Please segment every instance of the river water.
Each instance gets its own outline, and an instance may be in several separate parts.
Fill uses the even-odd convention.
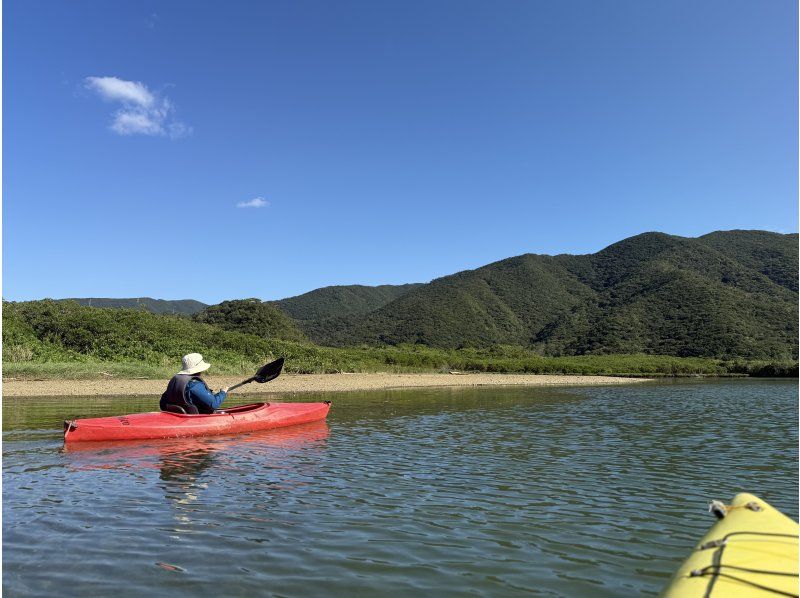
[[[3,399],[3,589],[10,596],[274,595],[278,596],[477,595],[625,596],[658,593],[683,558],[714,521],[705,510],[710,499],[729,501],[736,492],[751,491],[796,519],[798,514],[798,381],[651,382],[627,387],[438,389],[285,397],[280,400],[334,400],[328,422],[242,436],[138,443],[62,450],[61,421],[65,418],[112,415],[152,409],[156,399]]]

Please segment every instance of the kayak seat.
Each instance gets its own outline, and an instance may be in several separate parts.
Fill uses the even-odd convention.
[[[175,413],[184,414],[199,414],[198,408],[193,405],[187,405],[185,408],[181,406],[172,404],[166,404],[164,411]]]

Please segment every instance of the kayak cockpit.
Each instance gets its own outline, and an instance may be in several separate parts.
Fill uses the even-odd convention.
[[[263,407],[267,407],[271,404],[267,402],[257,403],[238,406],[223,409],[214,411],[215,413],[228,414],[240,414],[252,411]]]
[[[188,416],[192,416],[204,415],[202,416],[215,415],[241,414],[257,410],[264,407],[268,407],[270,403],[257,403],[216,410],[210,414],[202,414],[198,412],[196,407],[189,405],[194,411],[187,411],[184,407],[176,405],[167,405],[168,409],[162,410],[162,413],[168,413],[173,415]]]

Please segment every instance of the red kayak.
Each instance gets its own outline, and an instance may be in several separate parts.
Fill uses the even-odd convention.
[[[64,442],[134,440],[186,437],[238,433],[297,425],[326,419],[330,406],[330,401],[318,403],[257,403],[224,409],[212,414],[191,415],[160,411],[112,417],[69,420],[64,421]]]

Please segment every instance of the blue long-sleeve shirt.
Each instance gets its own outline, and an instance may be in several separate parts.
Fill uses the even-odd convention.
[[[188,392],[189,397],[192,404],[197,405],[201,403],[212,409],[218,409],[228,394],[221,391],[214,395],[203,382],[199,380],[191,380],[186,387]]]

